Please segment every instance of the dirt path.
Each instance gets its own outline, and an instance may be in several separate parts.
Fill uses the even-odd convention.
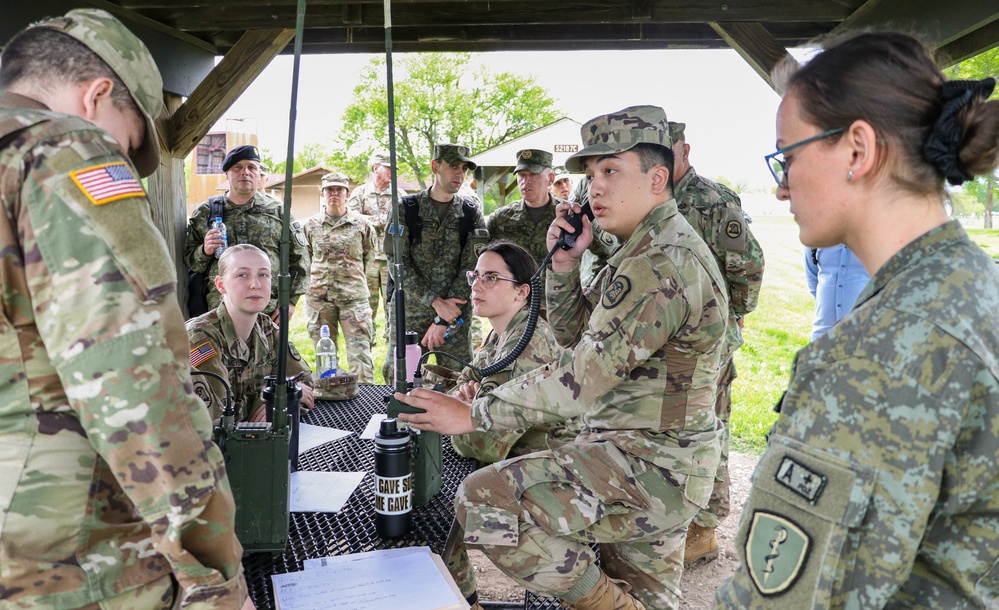
[[[720,524],[717,532],[720,548],[719,557],[713,561],[694,566],[683,574],[681,610],[704,610],[712,608],[714,591],[737,569],[738,561],[733,545],[743,504],[749,491],[750,478],[757,461],[756,456],[733,452],[730,456],[731,500],[731,515]],[[524,590],[494,567],[486,557],[477,551],[469,551],[476,570],[480,599],[492,601],[524,601]]]

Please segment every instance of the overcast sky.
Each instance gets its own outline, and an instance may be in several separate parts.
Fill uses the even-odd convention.
[[[773,183],[762,157],[774,150],[774,118],[780,97],[732,50],[669,51],[504,52],[473,55],[473,61],[496,71],[509,71],[524,75],[534,75],[550,92],[566,115],[582,123],[595,116],[639,104],[654,104],[664,107],[669,119],[687,123],[686,138],[691,145],[691,161],[700,174],[744,181],[750,186],[769,190]],[[296,136],[296,151],[309,142],[328,143],[337,131],[361,69],[372,55],[328,55],[302,57]],[[261,147],[269,150],[275,159],[286,156],[292,62],[291,57],[279,56],[229,110],[216,128],[257,130]]]

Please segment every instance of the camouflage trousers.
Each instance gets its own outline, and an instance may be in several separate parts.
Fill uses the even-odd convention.
[[[386,322],[382,338],[387,341],[389,332],[389,318],[387,297],[388,275],[388,261],[376,259],[369,266],[369,272],[367,276],[367,283],[369,290],[369,303],[371,311],[371,321],[372,343],[376,343],[378,339],[375,335],[375,322],[379,307],[379,301],[385,303],[384,312]]]
[[[624,453],[610,443],[575,443],[486,466],[468,476],[456,494],[456,517],[465,532],[464,540],[468,547],[482,550],[503,572],[532,592],[573,602],[584,596],[597,582],[601,569],[610,577],[625,580],[631,587],[631,594],[650,608],[678,608],[686,527],[698,509],[659,468]],[[601,564],[598,568],[592,544],[600,544]]]
[[[708,507],[697,515],[694,520],[697,525],[707,528],[716,528],[720,522],[730,514],[730,481],[728,463],[730,440],[729,425],[732,407],[731,390],[732,384],[737,376],[734,364],[734,360],[730,358],[720,369],[715,406],[716,415],[722,424],[722,428],[719,432],[721,451],[718,468],[715,477],[714,484]]]
[[[357,300],[340,304],[331,302],[312,295],[306,295],[306,303],[307,329],[310,336],[314,341],[318,341],[322,324],[330,327],[330,336],[336,344],[338,336],[338,323],[345,336],[346,358],[351,373],[358,374],[358,383],[374,383],[374,369],[371,352],[371,311],[367,300]],[[342,368],[343,361],[339,361]]]

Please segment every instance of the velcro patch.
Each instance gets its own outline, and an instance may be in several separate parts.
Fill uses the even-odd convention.
[[[196,367],[202,363],[218,355],[216,351],[209,341],[205,341],[205,342],[192,349],[190,352],[190,364],[192,367]]]
[[[754,511],[745,546],[745,554],[748,570],[755,585],[761,594],[765,596],[779,595],[789,589],[803,572],[811,546],[811,538],[802,528],[785,516],[763,511]]]
[[[789,456],[784,456],[774,476],[775,481],[806,500],[813,505],[817,502],[823,491],[827,481],[826,476],[805,466]]]
[[[145,196],[145,190],[126,162],[118,161],[99,165],[71,172],[70,176],[80,189],[94,205],[101,205],[124,198]]]
[[[603,293],[601,300],[603,307],[607,309],[612,309],[621,303],[631,290],[632,286],[630,279],[626,276],[618,275]]]

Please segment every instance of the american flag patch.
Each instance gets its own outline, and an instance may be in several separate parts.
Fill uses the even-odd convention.
[[[128,165],[124,161],[119,161],[96,166],[71,172],[70,175],[85,195],[96,205],[100,205],[125,198],[145,195],[145,190]]]
[[[210,342],[207,341],[190,350],[190,364],[193,368],[197,366],[213,357],[217,356],[217,354]]]

